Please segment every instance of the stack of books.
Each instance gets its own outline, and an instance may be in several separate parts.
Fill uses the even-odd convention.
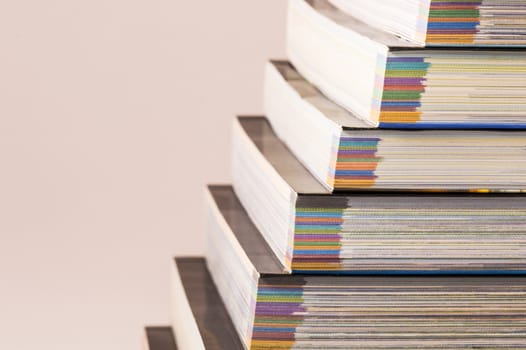
[[[176,257],[173,264],[173,323],[171,328],[146,328],[146,348],[151,350],[178,349],[525,349],[526,344],[526,2],[490,0],[289,0],[287,44],[288,61],[271,61],[266,66],[265,117],[237,117],[234,122],[232,150],[233,185],[211,185],[206,188],[207,249],[205,257]]]

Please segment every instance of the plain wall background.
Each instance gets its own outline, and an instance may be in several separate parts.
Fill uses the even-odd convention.
[[[262,113],[262,90],[264,63],[268,57],[284,57],[285,0],[252,1],[240,0],[209,1],[145,0],[22,0],[0,2],[0,348],[22,350],[139,349],[143,324],[163,324],[169,321],[169,272],[171,257],[176,254],[197,254],[203,250],[202,189],[206,182],[227,182],[230,178],[229,152],[231,120],[235,114]]]

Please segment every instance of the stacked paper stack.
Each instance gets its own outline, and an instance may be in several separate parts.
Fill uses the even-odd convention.
[[[289,61],[270,61],[266,67],[265,100],[266,117],[239,117],[234,121],[232,154],[233,184],[206,188],[207,249],[204,257],[176,258],[173,267],[173,330],[179,349],[482,349],[526,349],[526,108],[526,2],[493,0],[401,0],[385,1],[355,0],[289,0],[287,46]],[[152,350],[175,349],[174,337],[168,336],[166,328],[148,328],[147,347]]]

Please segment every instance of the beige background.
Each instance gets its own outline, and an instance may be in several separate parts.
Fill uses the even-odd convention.
[[[205,1],[150,0],[19,0],[0,3],[0,348],[29,350],[114,349],[139,349],[142,325],[168,323],[170,256],[202,252],[202,185],[210,181],[229,181],[229,140],[231,120],[236,113],[260,113],[262,109],[262,83],[264,63],[267,57],[284,57],[285,0],[252,1],[242,0]]]

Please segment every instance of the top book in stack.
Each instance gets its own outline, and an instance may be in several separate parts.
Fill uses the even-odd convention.
[[[386,1],[356,0],[330,0],[330,2],[342,10],[359,18],[373,26],[400,36],[417,46],[521,46],[526,47],[526,3],[522,0],[390,0]]]
[[[340,8],[335,6],[328,0],[291,0],[289,4],[287,48],[289,59],[300,74],[317,87],[329,98],[372,126],[386,128],[421,128],[526,129],[526,51],[519,48],[526,43],[523,27],[525,6],[516,1],[493,1],[482,9],[468,11],[467,7],[480,5],[481,1],[446,2],[440,1],[408,1],[358,1],[344,0],[334,1]],[[464,23],[451,21],[467,14],[482,16],[474,39],[467,40],[462,31],[444,31],[442,44],[456,44],[446,50],[438,47],[422,49],[424,40],[407,40],[410,36],[419,37],[423,34],[406,35],[402,32],[413,30],[407,25],[415,21],[406,21],[405,16],[413,16],[417,13],[428,13],[428,38],[436,27]],[[496,34],[488,36],[489,14],[493,11],[499,14],[492,23]],[[389,8],[405,9],[404,17],[400,17]],[[464,18],[471,27],[473,19]],[[395,21],[401,25],[390,28]],[[446,11],[447,6],[457,10]],[[443,5],[444,11],[435,9]]]

